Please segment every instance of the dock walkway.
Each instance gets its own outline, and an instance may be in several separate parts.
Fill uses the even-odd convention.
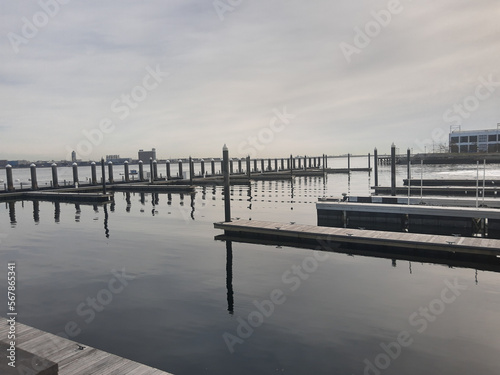
[[[39,370],[40,362],[52,362],[58,364],[58,375],[109,375],[113,374],[120,375],[168,375],[169,373],[96,349],[26,325],[16,322],[16,347],[33,355],[35,367]],[[16,361],[17,365],[12,374],[36,374],[41,373],[36,369],[27,366],[25,361],[21,365]],[[7,334],[9,327],[5,318],[0,318],[0,341],[8,343]]]
[[[214,223],[214,228],[223,230],[231,235],[264,237],[278,239],[291,240],[295,242],[306,241],[321,241],[373,246],[381,246],[389,248],[406,248],[414,250],[425,250],[493,256],[500,256],[500,240],[493,239],[460,237],[441,235],[434,235],[398,232],[367,230],[347,228],[321,227],[319,226],[248,220],[238,220],[231,222],[220,222]]]

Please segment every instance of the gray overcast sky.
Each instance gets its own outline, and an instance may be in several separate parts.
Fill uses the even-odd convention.
[[[106,154],[119,154],[123,157],[137,157],[138,149],[156,147],[159,157],[200,156],[217,156],[226,142],[232,156],[284,156],[291,153],[312,155],[371,152],[375,146],[382,152],[388,152],[393,141],[403,152],[408,146],[418,153],[446,139],[451,125],[461,125],[463,129],[495,128],[500,119],[500,12],[499,0],[383,1],[325,0],[306,1],[288,0],[171,0],[167,1],[95,0],[44,0],[40,1],[2,1],[0,8],[0,159],[66,159],[74,148],[82,159],[97,159]]]

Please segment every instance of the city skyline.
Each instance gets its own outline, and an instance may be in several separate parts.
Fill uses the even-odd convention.
[[[366,154],[376,147],[385,154],[393,142],[401,149],[412,148],[414,153],[429,151],[434,146],[447,141],[450,126],[461,126],[465,130],[495,128],[500,119],[499,88],[500,28],[497,21],[498,4],[491,0],[473,2],[447,0],[443,2],[377,1],[365,4],[342,1],[333,3],[322,0],[311,4],[301,2],[183,1],[137,3],[133,1],[86,2],[54,0],[44,0],[37,2],[4,4],[1,17],[0,94],[3,105],[0,120],[0,159],[71,160],[71,151],[76,150],[78,159],[97,160],[107,154],[136,155],[137,150],[156,148],[160,158],[217,155],[226,143],[233,157],[283,157],[291,153],[303,155],[340,154]]]

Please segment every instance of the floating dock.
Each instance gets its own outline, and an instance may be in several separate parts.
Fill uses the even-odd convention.
[[[397,231],[405,231],[416,233],[451,235],[455,234],[472,237],[477,234],[486,235],[491,238],[500,238],[500,210],[487,208],[452,207],[398,204],[334,202],[316,202],[318,225],[355,228],[362,227],[369,229],[375,229]]]
[[[126,375],[169,375],[169,373],[96,349],[32,327],[16,322],[16,348],[23,351],[23,357],[16,357],[17,368],[8,367],[12,372],[2,372],[2,374],[79,375],[109,375],[113,374]],[[0,341],[8,343],[7,335],[9,328],[6,318],[0,318]],[[2,364],[6,359],[7,353],[2,353]],[[17,359],[22,359],[19,363]],[[41,367],[45,365],[45,370]]]
[[[345,198],[335,197],[331,197],[319,198],[318,201],[323,202],[340,202],[344,201],[352,203],[373,203],[396,204],[402,204],[419,205],[442,206],[467,207],[476,207],[477,203],[479,207],[488,208],[500,208],[500,199],[484,199],[480,198],[477,202],[475,198],[449,197],[418,197],[398,196],[385,196],[379,195],[377,196],[346,196]]]
[[[500,187],[500,180],[490,179],[482,179],[482,177],[479,181],[475,180],[467,179],[422,179],[424,180],[416,179],[410,179],[410,186],[450,186],[475,187],[478,185],[481,190],[483,184],[488,187]],[[408,186],[408,179],[403,179],[404,186]]]
[[[292,241],[296,243],[305,242],[322,243],[339,243],[344,244],[416,250],[435,251],[491,256],[500,257],[500,240],[490,239],[407,233],[403,232],[380,231],[344,228],[337,228],[285,223],[248,220],[238,220],[231,222],[222,222],[214,223],[214,227],[225,231],[225,235],[244,237],[257,237],[278,240]]]
[[[425,195],[448,196],[460,196],[475,197],[478,191],[481,198],[483,189],[481,184],[478,190],[475,186],[466,187],[448,186],[434,186],[414,187],[410,189],[410,195]],[[493,197],[500,196],[500,186],[494,187],[489,186],[484,188],[484,196]],[[391,186],[384,187],[382,186],[372,186],[371,188],[374,190],[375,194],[390,195],[391,193]],[[408,187],[396,187],[395,190],[396,195],[408,195]]]

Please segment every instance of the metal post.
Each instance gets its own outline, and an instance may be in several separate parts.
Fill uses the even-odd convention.
[[[371,167],[371,155],[372,154],[368,153],[368,168],[370,171]]]
[[[140,159],[138,163],[139,167],[139,179],[141,182],[144,181],[144,176],[143,161],[141,160]]]
[[[391,195],[394,196],[396,195],[396,147],[393,142],[391,146]]]
[[[374,182],[376,188],[378,185],[378,157],[377,148],[375,148],[374,151]]]
[[[7,189],[7,191],[13,191],[15,190],[13,182],[12,167],[10,164],[7,164],[6,167]]]
[[[30,166],[31,178],[32,190],[36,190],[38,189],[37,178],[36,170],[36,166],[33,162]]]
[[[410,184],[410,171],[411,155],[411,151],[409,147],[407,150],[407,176],[408,184]]]
[[[102,178],[102,182],[103,194],[106,194],[106,186],[105,169],[105,165],[104,160],[105,159],[101,158],[101,166]]]
[[[225,222],[231,222],[230,197],[230,184],[229,161],[229,152],[227,147],[224,143],[223,150],[223,164],[224,186],[224,196],[225,218]]]
[[[486,165],[486,161],[487,160],[483,159],[483,181],[482,198],[482,207],[484,207],[484,203],[485,189],[485,179]]]
[[[420,184],[421,188],[421,201],[423,198],[423,159],[421,159],[421,186]]]
[[[78,187],[78,181],[79,183],[78,174],[78,167],[76,162],[72,164],[73,172],[73,182],[75,187]]]
[[[109,177],[108,179],[110,184],[112,184],[114,183],[113,172],[113,164],[110,160],[108,163],[108,171]]]
[[[93,161],[91,164],[91,183],[92,185],[96,185],[97,183],[96,164],[95,161],[94,163]]]
[[[479,186],[479,159],[477,162],[477,168],[476,185],[476,208],[478,208],[478,204]]]
[[[350,163],[351,159],[351,155],[349,152],[347,156],[348,158],[348,173],[352,172],[351,171],[351,161]]]
[[[52,170],[52,186],[55,188],[59,187],[58,181],[57,164],[53,163],[51,166]]]

